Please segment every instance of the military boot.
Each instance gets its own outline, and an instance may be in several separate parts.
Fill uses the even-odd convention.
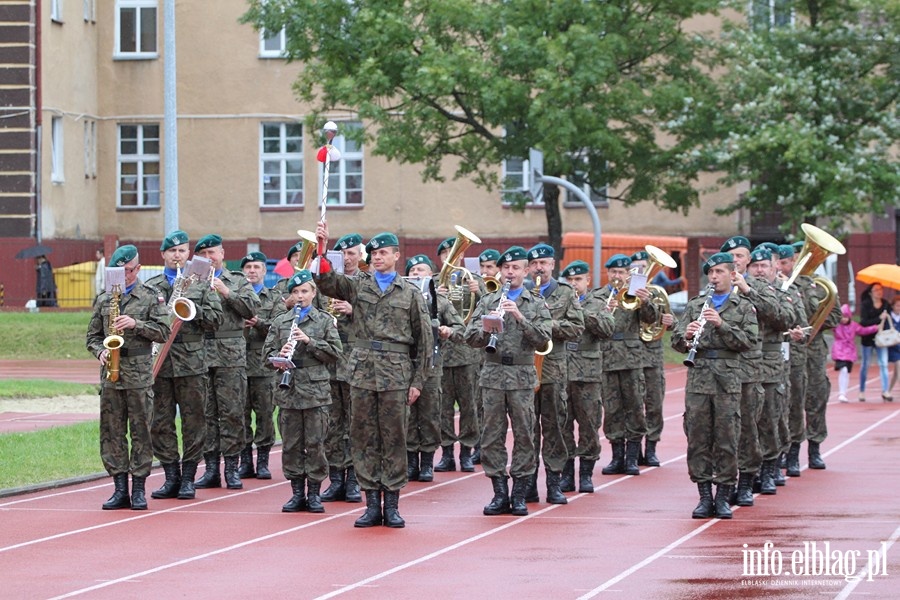
[[[460,469],[461,472],[475,472],[475,467],[471,456],[472,449],[461,444],[459,457]]]
[[[359,485],[354,467],[347,468],[345,501],[349,503],[357,503],[362,502],[362,498]]]
[[[305,511],[307,507],[307,501],[304,492],[305,477],[300,477],[291,480],[292,497],[282,506],[282,512],[291,513]]]
[[[307,508],[310,513],[325,513],[323,504],[322,506],[320,495],[321,485],[321,481],[314,481],[310,479],[307,483]]]
[[[247,444],[241,451],[239,456],[240,464],[238,471],[238,476],[240,479],[255,478],[256,474],[253,463],[252,444]]]
[[[588,459],[581,458],[579,462],[579,479],[578,492],[583,493],[594,493],[594,487],[592,477],[593,472],[596,461]]]
[[[760,493],[764,495],[773,495],[777,493],[777,489],[774,480],[774,469],[776,468],[776,464],[774,460],[764,460],[760,469]]]
[[[434,471],[439,472],[449,472],[456,471],[456,464],[453,455],[453,445],[442,446],[442,455],[440,460],[437,465],[434,466]]]
[[[525,477],[523,478],[513,478],[513,488],[511,498],[511,514],[515,516],[528,516],[528,511],[526,501],[526,491],[530,484],[532,477]]]
[[[624,473],[630,475],[640,475],[640,471],[638,465],[638,455],[640,451],[640,441],[628,441],[625,448]]]
[[[386,527],[395,528],[405,528],[405,522],[399,513],[398,505],[400,493],[398,489],[394,491],[386,490],[384,492],[383,519],[383,523]]]
[[[193,461],[185,461],[182,465],[182,476],[180,485],[177,496],[178,499],[195,499],[195,489],[194,478],[196,474],[197,466],[197,462]]]
[[[491,477],[494,495],[490,503],[484,507],[483,514],[487,516],[506,514],[510,513],[510,503],[509,494],[508,477],[503,476]]]
[[[434,456],[434,452],[422,452],[420,455],[418,481],[421,482],[432,482],[434,477],[434,467],[433,462]]]
[[[102,510],[112,510],[130,508],[131,504],[129,494],[128,473],[124,473],[113,476],[115,489],[114,493],[102,506]]]
[[[239,456],[224,457],[224,477],[227,489],[242,489],[243,485],[238,475],[238,466]]]
[[[791,444],[786,457],[786,474],[790,477],[800,477],[801,473],[800,469],[799,456],[801,445],[798,441]]]
[[[329,466],[329,475],[330,485],[321,495],[321,502],[327,502],[343,500],[345,496],[345,487],[344,470],[339,468]]]
[[[355,521],[354,526],[360,528],[366,528],[381,525],[383,520],[381,502],[381,494],[380,490],[365,490],[366,502],[366,509],[362,516]]]
[[[407,450],[407,457],[408,461],[407,470],[407,477],[408,481],[417,481],[420,472],[419,465],[419,453],[414,451]]]
[[[754,475],[751,473],[740,472],[734,505],[745,506],[749,507],[754,505],[754,500],[752,491],[752,487]]]
[[[808,441],[808,465],[810,469],[822,470],[826,469],[826,465],[821,456],[820,451],[820,445],[818,442]]]
[[[131,507],[132,510],[147,510],[148,504],[145,495],[145,485],[146,477],[132,476]]]
[[[780,460],[776,460],[774,464],[772,473],[775,485],[778,487],[782,487],[786,485],[786,479],[784,474],[780,465]]]
[[[534,472],[530,477],[526,478],[527,484],[524,497],[524,501],[527,503],[537,503],[540,501],[537,486],[538,471],[536,467]]]
[[[481,448],[480,444],[476,444],[473,451],[472,456],[472,460],[473,464],[478,465],[482,463],[481,458]]]
[[[151,497],[155,499],[169,499],[177,497],[181,480],[181,475],[179,463],[174,463],[162,464],[165,475],[165,480],[161,487],[151,493]]]
[[[660,467],[660,462],[656,454],[657,441],[647,439],[645,442],[645,465],[652,467]]]
[[[732,519],[732,511],[729,504],[729,499],[734,491],[734,486],[732,485],[719,484],[717,487],[714,503],[715,511],[715,517],[721,519]]]
[[[560,490],[560,472],[553,471],[546,469],[547,502],[551,504],[567,504],[567,500]]]
[[[221,478],[219,470],[220,462],[220,454],[217,452],[204,453],[205,471],[201,478],[195,482],[195,488],[200,489],[213,488],[217,488],[221,487]]]
[[[574,468],[575,459],[570,457],[566,462],[562,471],[560,479],[560,491],[565,492],[571,492],[575,491]]]
[[[272,477],[269,467],[269,457],[271,446],[263,446],[257,448],[257,458],[256,477],[259,479],[270,480]]]
[[[601,472],[604,475],[610,475],[623,474],[625,470],[624,458],[625,454],[625,440],[618,440],[611,442],[612,450],[612,458],[609,464],[604,467]]]
[[[697,485],[700,497],[700,501],[693,511],[692,518],[697,519],[704,519],[713,517],[715,509],[712,493],[712,482],[698,482]]]

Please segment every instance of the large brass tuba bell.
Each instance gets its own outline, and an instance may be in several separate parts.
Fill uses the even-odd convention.
[[[448,255],[442,266],[438,279],[438,285],[448,289],[448,298],[453,304],[459,314],[463,316],[464,322],[468,323],[474,311],[476,304],[476,294],[471,292],[467,307],[465,301],[466,282],[472,278],[472,273],[464,267],[455,264],[463,255],[468,247],[474,243],[482,243],[479,237],[462,227],[456,224],[457,235]]]
[[[675,268],[677,264],[674,259],[665,252],[657,247],[652,245],[646,245],[645,249],[649,256],[648,264],[645,271],[647,284],[650,284],[655,276],[661,271],[663,267],[670,268]],[[641,300],[636,296],[631,295],[627,293],[628,287],[626,284],[620,293],[619,302],[623,309],[631,311],[639,309],[641,305]]]
[[[296,272],[307,269],[315,256],[318,243],[313,232],[306,230],[298,230],[297,234],[300,238],[300,250],[299,248],[300,257],[294,272]]]

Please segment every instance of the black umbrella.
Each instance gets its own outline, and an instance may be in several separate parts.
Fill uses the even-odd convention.
[[[52,248],[40,244],[22,250],[17,253],[15,257],[17,259],[25,259],[48,255],[52,252]]]

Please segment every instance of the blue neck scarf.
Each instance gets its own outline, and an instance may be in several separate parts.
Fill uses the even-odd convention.
[[[541,285],[540,288],[540,292],[541,296],[545,296],[547,290],[553,281],[552,277],[546,283]]]
[[[265,284],[261,283],[259,284],[253,284],[252,286],[256,294],[260,294],[258,293],[263,289],[264,285]]]
[[[396,271],[389,273],[384,274],[375,270],[374,277],[381,291],[383,292],[392,284],[395,279],[397,275]]]
[[[123,295],[129,295],[132,290],[136,287],[139,282],[139,280],[135,281],[132,285],[126,287],[123,293]]]
[[[732,292],[731,291],[721,294],[712,294],[712,304],[715,309],[719,311],[726,301]]]
[[[586,297],[586,294],[583,294],[578,297],[578,299],[580,304],[583,304]]]
[[[167,279],[169,285],[172,286],[177,276],[177,269],[165,267],[164,269],[164,273]]]
[[[223,271],[223,269],[220,269],[214,272],[214,277],[219,279]]]
[[[310,311],[311,307],[312,306],[306,306],[308,307],[301,308],[299,312],[299,317],[298,322],[304,320]]]
[[[507,298],[513,301],[517,301],[523,292],[525,288],[524,287],[520,287],[515,289],[510,289],[507,294]]]

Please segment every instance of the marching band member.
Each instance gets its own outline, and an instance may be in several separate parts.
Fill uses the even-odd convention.
[[[500,278],[500,270],[497,262],[500,257],[499,251],[492,249],[485,249],[479,256],[479,261],[480,273],[483,282],[487,278],[493,278],[499,282]],[[475,400],[478,423],[483,425],[484,421],[482,395],[482,389],[480,385],[476,385]],[[481,433],[479,429],[479,441],[476,445],[472,454],[472,460],[473,464],[481,464],[481,450],[480,437]],[[483,362],[483,355],[479,359],[479,373]]]

